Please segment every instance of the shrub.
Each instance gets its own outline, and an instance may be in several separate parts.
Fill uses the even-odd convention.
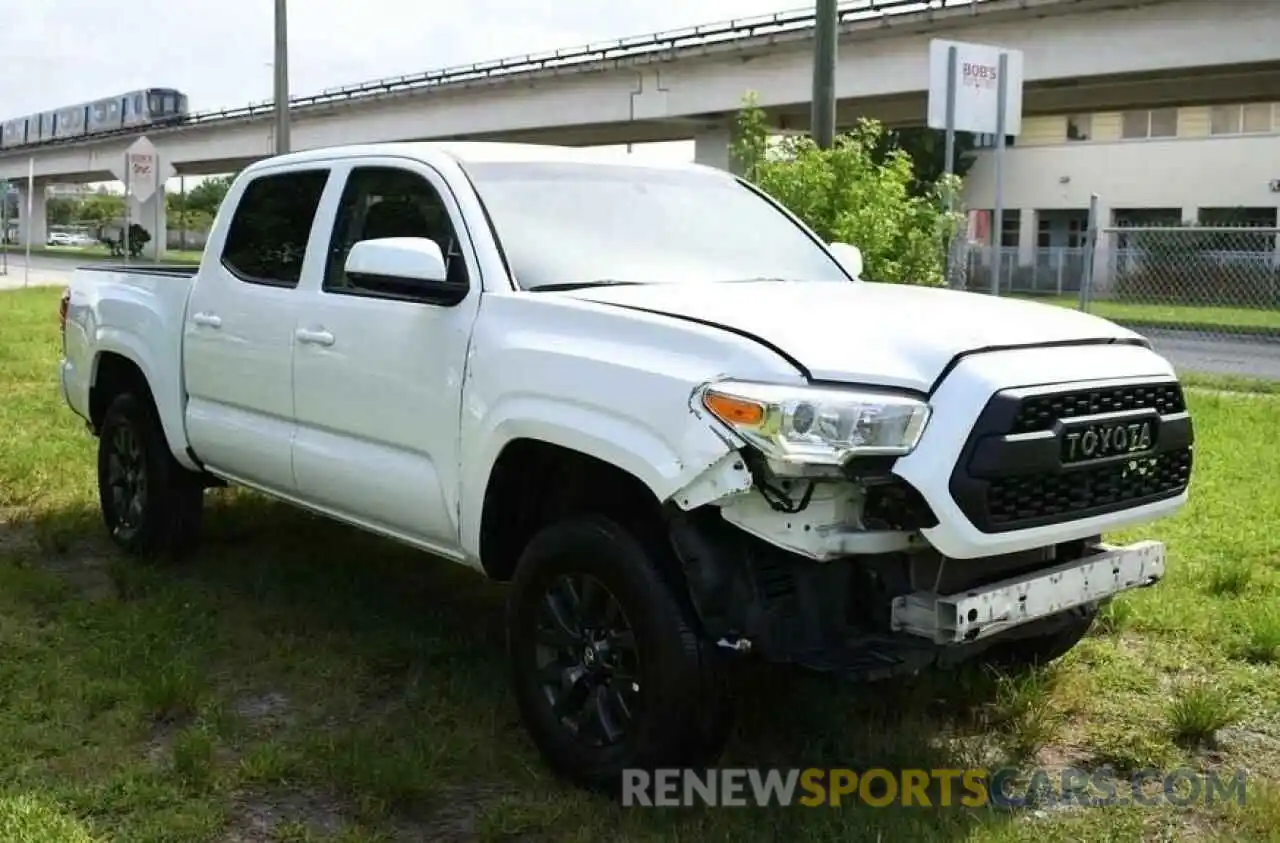
[[[946,181],[919,195],[913,195],[915,176],[912,159],[901,149],[878,156],[886,133],[877,121],[862,119],[852,131],[839,135],[832,149],[822,150],[809,137],[770,138],[764,114],[750,96],[737,118],[737,137],[732,155],[741,174],[797,215],[827,242],[838,241],[856,245],[863,254],[865,276],[870,280],[923,285],[943,285],[946,250],[959,226],[961,214],[945,212],[943,190],[955,190],[959,180]]]

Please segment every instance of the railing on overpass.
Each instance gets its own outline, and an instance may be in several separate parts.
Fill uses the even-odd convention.
[[[771,36],[803,33],[815,27],[815,11],[810,7],[689,27],[575,47],[386,78],[290,98],[290,108],[302,108],[375,98],[390,93],[402,93],[446,85],[616,61],[631,60]],[[975,8],[991,0],[846,0],[838,6],[841,24],[961,7]],[[271,114],[275,105],[270,100],[240,107],[191,113],[179,122],[158,124],[156,129],[215,123]],[[135,135],[145,127],[136,127],[52,140],[20,147],[25,151],[104,138]]]

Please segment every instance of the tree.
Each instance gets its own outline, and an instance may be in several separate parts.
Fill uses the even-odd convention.
[[[898,128],[885,132],[876,154],[877,161],[883,161],[885,155],[897,148],[907,153],[912,160],[915,177],[912,191],[917,195],[925,195],[939,183],[945,172],[945,132],[925,126]],[[953,173],[962,180],[975,161],[968,153],[974,148],[974,136],[967,132],[956,132],[953,168]]]
[[[193,212],[202,212],[211,218],[215,216],[230,187],[234,177],[230,175],[226,175],[207,178],[186,193],[185,210]]]
[[[81,203],[76,199],[68,197],[56,197],[46,199],[46,219],[48,224],[52,225],[65,226],[79,221]]]
[[[839,135],[830,151],[821,149],[808,137],[771,138],[764,113],[751,95],[738,115],[738,130],[732,156],[742,174],[806,222],[824,240],[852,243],[862,251],[866,278],[878,281],[940,286],[944,280],[945,254],[960,224],[961,215],[944,211],[944,190],[958,190],[959,179],[939,180],[930,186],[919,185],[913,159],[904,149],[891,147],[881,123],[863,119],[852,131]]]
[[[84,197],[80,203],[79,214],[81,221],[101,226],[116,221],[123,221],[125,214],[126,205],[124,196],[101,191]]]

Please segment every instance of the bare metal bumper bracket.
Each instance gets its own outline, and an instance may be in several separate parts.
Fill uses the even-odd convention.
[[[927,638],[939,644],[958,644],[976,641],[1021,625],[1044,618],[1133,589],[1153,585],[1163,577],[1165,569],[1165,547],[1162,542],[1149,540],[1125,546],[1097,545],[1091,555],[1063,564],[951,595],[943,595],[922,591],[896,598],[892,606],[892,625],[894,630]]]

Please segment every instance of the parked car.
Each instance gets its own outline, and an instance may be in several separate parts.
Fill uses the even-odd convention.
[[[1163,576],[1162,543],[1102,544],[1100,534],[1171,515],[1186,503],[1192,466],[1193,428],[1174,369],[1139,334],[1076,310],[970,293],[863,281],[856,247],[825,243],[771,198],[728,173],[697,166],[594,160],[575,150],[501,143],[359,145],[294,153],[256,163],[238,175],[218,213],[199,268],[90,266],[75,271],[63,302],[64,398],[97,438],[101,513],[114,542],[133,554],[170,558],[195,546],[206,487],[234,483],[408,544],[510,583],[507,621],[513,693],[531,737],[553,770],[587,787],[615,787],[622,769],[707,764],[720,753],[733,709],[722,678],[737,659],[764,659],[866,679],[976,658],[1017,664],[1060,657],[1088,631],[1100,602]]]

